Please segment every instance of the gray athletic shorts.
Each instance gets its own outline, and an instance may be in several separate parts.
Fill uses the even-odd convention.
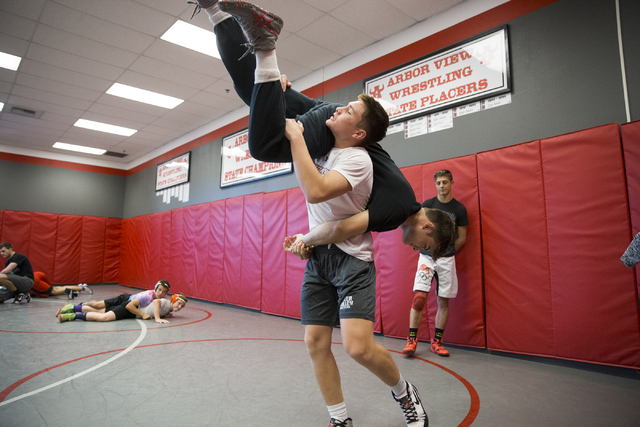
[[[347,254],[334,245],[329,248],[325,245],[315,247],[312,257],[307,262],[301,293],[301,320],[303,325],[317,325],[334,326],[339,324],[340,319],[353,318],[365,319],[374,322],[376,297],[375,285],[376,275],[374,262],[366,262]]]
[[[7,275],[7,279],[9,280],[16,286],[17,292],[22,292],[24,293],[29,291],[33,286],[34,280],[28,277],[16,275],[11,273]]]

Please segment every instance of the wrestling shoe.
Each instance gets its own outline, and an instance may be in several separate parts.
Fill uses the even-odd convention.
[[[436,354],[440,356],[447,357],[449,356],[449,352],[442,346],[441,341],[437,340],[434,338],[432,338],[431,343],[431,351]]]
[[[58,317],[60,322],[74,321],[75,319],[75,313],[66,313],[58,315]]]
[[[60,315],[60,314],[73,313],[73,309],[74,305],[71,303],[67,303],[61,308],[57,311],[56,316],[56,317]]]
[[[195,8],[190,19],[193,19],[194,16],[199,13],[201,9],[206,9],[214,5],[219,0],[197,0],[195,1],[187,1],[187,4],[194,4]]]
[[[417,338],[409,337],[407,339],[407,344],[405,348],[403,350],[403,354],[408,355],[406,356],[411,356],[415,353],[417,345]]]
[[[240,25],[247,36],[249,42],[243,45],[248,49],[239,60],[243,58],[250,53],[255,54],[256,51],[266,51],[276,49],[276,42],[283,25],[283,20],[278,16],[253,4],[244,1],[234,0],[219,0],[219,9],[232,15]]]
[[[65,289],[66,294],[68,295],[68,299],[71,300],[73,300],[75,296],[74,293],[74,291],[70,289]]]
[[[428,417],[424,408],[417,390],[413,385],[405,381],[407,392],[405,396],[398,399],[392,391],[392,395],[399,404],[403,413],[407,427],[428,427],[429,424]]]
[[[28,295],[29,294],[22,293],[22,292],[15,295],[14,299],[13,304],[21,304],[23,300],[25,300]],[[30,300],[30,295],[29,297],[29,301],[26,302],[29,302]]]
[[[350,418],[345,419],[347,420],[342,421],[338,421],[333,418],[331,418],[330,422],[329,427],[353,427],[352,419]]]
[[[85,283],[80,285],[82,287],[82,291],[88,292],[89,294],[93,294],[93,290]]]

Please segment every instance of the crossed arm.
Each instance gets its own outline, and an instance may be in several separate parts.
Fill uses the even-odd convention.
[[[299,234],[285,238],[284,247],[285,251],[293,253],[302,259],[308,259],[314,246],[341,242],[355,236],[365,233],[368,227],[369,221],[369,211],[365,210],[347,219],[325,223],[318,226],[305,235]]]

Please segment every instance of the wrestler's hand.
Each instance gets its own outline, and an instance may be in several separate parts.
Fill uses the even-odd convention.
[[[307,246],[301,239],[298,239],[293,245],[291,249],[292,252],[302,260],[306,260],[309,259],[312,253],[312,248]]]
[[[148,314],[143,314],[143,317],[142,315],[143,320],[147,320],[151,318],[152,317]]]
[[[287,236],[284,241],[283,246],[284,250],[287,252],[292,252],[292,247],[295,242],[300,238],[302,237],[302,234],[296,234],[298,235],[291,236]]]
[[[285,74],[281,74],[280,79],[282,87],[283,92],[286,92],[287,88],[292,87],[292,85]]]
[[[286,119],[285,137],[291,141],[297,138],[303,141],[302,136],[304,131],[304,127],[302,123],[297,121],[294,119]]]
[[[156,323],[165,324],[171,323],[167,320],[163,319],[158,319],[157,318]]]

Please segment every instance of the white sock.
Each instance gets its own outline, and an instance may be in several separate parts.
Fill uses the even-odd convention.
[[[335,419],[337,421],[343,421],[347,419],[348,417],[346,406],[346,405],[343,400],[343,402],[336,405],[331,406],[327,406],[331,418]]]
[[[280,71],[277,62],[276,49],[267,51],[259,51],[255,52],[256,58],[255,83],[264,83],[280,80]]]
[[[400,379],[398,383],[394,386],[392,387],[392,391],[395,396],[399,398],[404,397],[402,396],[406,395],[407,391],[406,383],[401,374],[400,375]]]
[[[225,12],[221,11],[218,7],[218,2],[208,8],[204,9],[209,16],[209,20],[214,26],[223,21],[231,17],[231,15]]]

